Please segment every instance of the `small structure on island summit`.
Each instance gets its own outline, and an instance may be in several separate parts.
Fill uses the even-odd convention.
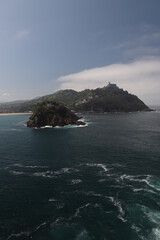
[[[116,88],[117,88],[117,85],[109,82],[107,86],[107,87]]]
[[[79,120],[80,118],[76,115],[70,110],[62,104],[56,103],[55,101],[47,100],[48,101],[44,101],[37,104],[32,115],[27,123],[27,127],[36,128],[38,128],[46,126],[56,127],[56,126],[75,125],[85,125],[86,123]]]

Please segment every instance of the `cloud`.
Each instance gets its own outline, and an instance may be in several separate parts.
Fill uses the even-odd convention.
[[[148,41],[146,42],[151,41],[159,41],[160,39],[160,32],[152,32],[154,33],[146,34],[142,35],[141,38],[142,41]]]
[[[128,49],[129,50],[124,51],[124,54],[127,56],[136,57],[136,58],[144,56],[159,56],[160,54],[160,47],[156,47],[140,46],[141,47],[136,47]]]
[[[24,39],[30,35],[30,31],[26,30],[23,30],[19,31],[16,35],[16,39]]]
[[[10,94],[6,92],[5,92],[1,94],[2,97],[6,97],[10,96]]]
[[[0,90],[0,102],[8,101],[10,96],[10,93],[8,92],[4,92]]]
[[[148,104],[158,104],[160,101],[160,58],[150,58],[146,59],[142,59],[125,64],[118,63],[109,65],[102,67],[90,69],[60,77],[58,80],[60,84],[61,89],[69,89],[82,90],[86,88],[95,88],[105,86],[107,85],[109,81],[116,84],[132,93],[137,95]]]
[[[149,26],[144,26],[145,29],[146,27],[146,30],[143,29],[143,25],[142,28],[140,25],[140,28],[136,31],[140,33],[139,34],[134,36],[130,40],[118,43],[115,45],[110,46],[110,49],[112,49],[112,51],[119,51],[121,52],[123,56],[128,57],[129,59],[133,58],[132,59],[145,57],[152,56],[159,56],[160,54],[160,47],[159,43],[160,39],[160,33],[159,29],[151,29],[151,27]],[[105,49],[108,50],[108,48]]]

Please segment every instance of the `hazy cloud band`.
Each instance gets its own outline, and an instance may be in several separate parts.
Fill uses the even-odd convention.
[[[70,89],[81,90],[87,88],[94,88],[101,87],[107,85],[109,81],[117,84],[118,86],[128,90],[130,92],[136,94],[149,104],[154,104],[160,101],[159,91],[160,87],[160,58],[150,59],[143,59],[139,60],[126,64],[114,64],[102,67],[85,70],[80,72],[63,76],[59,78],[61,89]]]

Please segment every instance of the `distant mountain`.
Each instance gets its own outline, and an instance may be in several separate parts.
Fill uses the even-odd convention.
[[[146,105],[136,96],[131,94],[124,90],[119,88],[116,84],[109,83],[106,87],[100,88],[93,90],[87,89],[83,91],[78,92],[73,90],[64,90],[58,91],[52,94],[26,101],[20,102],[13,102],[0,104],[0,112],[24,112],[33,111],[37,103],[48,100],[51,101],[55,101],[59,103],[62,103],[70,109],[79,112],[123,112],[146,111],[150,111],[150,108]]]

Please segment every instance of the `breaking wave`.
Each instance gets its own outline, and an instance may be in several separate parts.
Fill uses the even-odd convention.
[[[126,222],[127,220],[125,218],[125,212],[122,207],[122,204],[120,200],[117,199],[119,198],[109,197],[107,198],[112,202],[114,206],[118,208],[118,213],[119,211],[118,217],[122,222]]]

